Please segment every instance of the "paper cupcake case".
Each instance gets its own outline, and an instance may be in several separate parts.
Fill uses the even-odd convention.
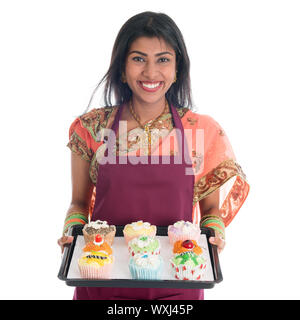
[[[160,265],[156,269],[141,267],[136,265],[131,259],[129,264],[129,268],[131,275],[133,279],[155,280],[156,280],[161,278],[163,262],[162,263],[162,259],[160,259]]]
[[[83,229],[82,231],[84,238],[86,244],[90,242],[95,240],[95,236],[98,234],[99,234],[103,236],[105,241],[111,246],[113,243],[114,238],[115,236],[116,230],[112,231],[105,235],[103,235],[104,234],[100,232],[102,231],[93,234],[89,234]]]
[[[102,266],[94,265],[78,265],[81,277],[85,279],[109,279],[112,271],[113,265],[115,263],[111,262],[113,263],[106,264]]]
[[[200,280],[203,276],[206,270],[206,264],[204,263],[194,267],[182,265],[176,266],[171,260],[170,262],[171,264],[174,277],[178,280]]]
[[[168,231],[168,235],[171,245],[174,245],[176,241],[194,240],[198,242],[199,242],[200,237],[200,233],[195,233],[195,232],[184,234],[177,234],[171,231]]]

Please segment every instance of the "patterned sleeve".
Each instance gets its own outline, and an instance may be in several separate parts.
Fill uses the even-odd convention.
[[[69,131],[69,142],[67,145],[71,150],[73,152],[77,154],[83,159],[91,163],[94,153],[92,149],[92,139],[93,139],[89,131],[83,126],[82,121],[80,118],[76,118],[72,124],[71,125]]]

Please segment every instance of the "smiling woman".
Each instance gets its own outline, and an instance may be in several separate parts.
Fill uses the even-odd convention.
[[[70,141],[68,145],[72,151],[72,199],[65,222],[64,232],[73,224],[86,222],[89,215],[92,220],[105,220],[114,225],[125,225],[136,221],[143,220],[158,226],[169,226],[180,220],[191,221],[196,225],[202,224],[215,230],[216,237],[208,240],[218,246],[219,253],[225,246],[225,228],[232,220],[248,196],[249,187],[241,167],[236,163],[234,154],[226,134],[219,124],[209,116],[192,112],[192,102],[190,88],[189,59],[181,32],[171,18],[162,13],[144,12],[129,19],[122,27],[114,44],[110,66],[106,74],[97,87],[105,81],[105,107],[91,110],[75,120],[70,127]],[[203,299],[203,290],[196,289],[114,288],[88,288],[80,287],[75,290],[74,299],[195,299]],[[142,162],[122,162],[121,156],[133,156],[145,159],[151,155],[151,164]],[[115,141],[111,150],[117,161],[112,163],[100,161],[108,154],[112,133]],[[63,237],[58,241],[62,247],[73,239]],[[126,121],[127,129],[124,133],[119,126],[121,120]],[[162,160],[166,154],[170,160],[166,165]],[[104,134],[108,128],[111,135]]]
[[[176,73],[176,55],[174,50],[163,39],[143,37],[140,37],[131,44],[125,65],[125,71],[123,74],[123,81],[126,81],[132,92],[132,102],[137,113],[141,115],[141,108],[148,108],[148,115],[145,113],[145,119],[140,118],[142,123],[153,115],[161,113],[161,108],[165,103],[165,96],[174,81]]]

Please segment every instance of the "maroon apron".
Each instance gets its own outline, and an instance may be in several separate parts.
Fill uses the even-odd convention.
[[[138,157],[140,159],[148,160],[148,164],[142,162],[134,164],[128,160],[126,165],[121,160],[129,156],[116,156],[116,163],[100,163],[96,187],[96,196],[92,220],[106,220],[109,224],[124,225],[141,220],[159,226],[168,226],[180,220],[186,220],[191,221],[193,206],[194,175],[186,175],[185,170],[192,167],[187,148],[183,148],[184,131],[180,118],[175,107],[171,105],[171,110],[176,128],[180,129],[181,135],[178,135],[179,155],[171,156],[165,156],[170,160],[167,165],[163,160],[164,156],[154,156],[156,160],[154,165],[151,155]],[[113,288],[91,287],[76,287],[73,299],[124,300],[196,300],[203,299],[203,290],[195,289],[141,288]],[[118,128],[121,114],[124,104],[118,110],[111,129],[116,133]],[[107,156],[108,152],[107,148],[104,155]]]

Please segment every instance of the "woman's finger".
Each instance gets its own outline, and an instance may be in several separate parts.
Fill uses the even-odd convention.
[[[67,244],[72,243],[72,242],[74,238],[73,236],[65,236],[61,237],[59,240],[58,238],[58,243],[61,247],[62,252],[63,254],[64,246]]]
[[[218,248],[218,253],[219,253],[224,249],[226,242],[225,244],[225,240],[219,237],[210,237],[209,240],[210,243],[217,246]]]

